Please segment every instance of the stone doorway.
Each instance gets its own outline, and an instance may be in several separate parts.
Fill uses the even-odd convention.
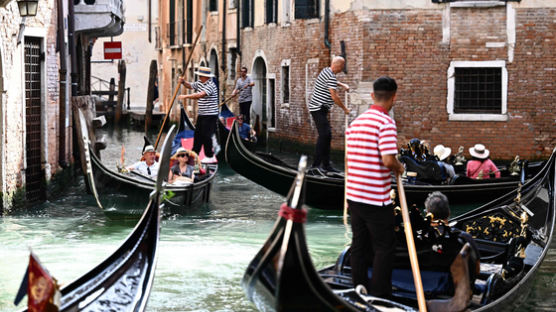
[[[251,119],[254,127],[258,134],[259,139],[258,141],[260,145],[266,142],[266,138],[268,126],[267,124],[268,120],[267,103],[267,81],[266,83],[267,67],[263,57],[257,57],[253,63],[252,74],[252,78],[255,84],[252,90],[253,94],[253,100],[251,108]]]

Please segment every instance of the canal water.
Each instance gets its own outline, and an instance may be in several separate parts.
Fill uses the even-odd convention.
[[[242,177],[225,165],[221,165],[212,188],[210,203],[179,215],[165,214],[162,222],[158,261],[154,284],[147,308],[148,311],[255,311],[254,306],[245,298],[240,282],[247,264],[263,244],[273,225],[280,205],[284,198]],[[119,212],[106,214],[97,207],[91,195],[86,193],[83,179],[78,177],[61,197],[31,208],[0,218],[0,311],[16,311],[12,303],[27,265],[30,247],[39,256],[41,261],[61,284],[67,284],[92,268],[115,250],[131,231],[137,220],[125,216],[130,207],[111,207]],[[340,213],[309,209],[306,233],[312,259],[317,268],[333,263],[348,241]],[[556,242],[552,243],[553,248],[549,253],[535,279],[528,300],[519,311],[553,311],[556,303]],[[103,153],[103,160],[109,164],[119,162],[121,145],[126,147],[126,159],[138,158],[143,144],[143,133],[125,128],[120,131],[110,130],[105,132],[109,146]],[[290,155],[291,160],[295,162],[296,156]]]

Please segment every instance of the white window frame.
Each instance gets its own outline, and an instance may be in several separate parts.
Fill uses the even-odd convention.
[[[271,116],[269,117],[274,120],[274,127],[269,127],[266,129],[270,132],[275,132],[278,125],[277,122],[276,117],[278,109],[277,110],[276,103],[276,99],[275,97],[272,101],[271,97],[269,90],[270,90],[270,79],[274,80],[274,96],[276,96],[275,92],[276,90],[276,74],[274,73],[267,73],[266,77],[267,91],[267,116]],[[273,101],[275,108],[275,110],[274,108],[275,114],[271,114],[272,110],[271,104]],[[269,119],[269,123],[270,125],[270,121]]]
[[[504,60],[498,60],[494,61],[451,61],[447,74],[447,110],[450,121],[508,121],[507,110],[507,97],[508,77],[506,63]],[[455,68],[459,67],[478,67],[476,68],[485,67],[496,67],[501,68],[502,75],[501,80],[502,95],[501,102],[501,114],[476,114],[454,113],[455,87]]]
[[[283,75],[284,67],[288,66],[288,83],[289,99],[291,103],[291,60],[289,59],[284,59],[286,60],[282,60],[280,70],[280,102],[282,102],[284,94],[284,79]],[[289,102],[287,103],[281,103],[281,107],[289,107]]]

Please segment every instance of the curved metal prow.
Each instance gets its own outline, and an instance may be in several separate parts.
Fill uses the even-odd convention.
[[[299,161],[298,168],[298,172],[293,185],[288,195],[288,199],[287,203],[289,207],[297,209],[302,207],[298,207],[302,193],[303,185],[307,167],[307,155],[302,155]]]
[[[525,184],[526,177],[527,175],[528,161],[526,160],[525,159],[522,163],[520,175],[520,183],[521,185]]]

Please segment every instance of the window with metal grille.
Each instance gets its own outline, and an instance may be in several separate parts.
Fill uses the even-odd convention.
[[[281,79],[282,77],[282,104],[286,104],[290,102],[290,83],[289,85],[290,79],[290,73],[289,69],[290,69],[289,65],[285,66],[282,66]]]
[[[216,0],[209,0],[209,11],[214,12],[214,11],[218,11],[218,1]]]
[[[265,23],[275,23],[277,22],[278,2],[277,0],[266,0],[265,7]]]
[[[454,106],[454,113],[489,114],[500,114],[502,111],[502,68],[460,67],[455,69],[455,83]]]
[[[298,19],[306,19],[315,18],[319,17],[319,0],[296,0],[295,3],[295,18]]]
[[[241,7],[241,26],[242,28],[249,27],[253,27],[254,15],[254,9],[253,0],[242,0]]]

